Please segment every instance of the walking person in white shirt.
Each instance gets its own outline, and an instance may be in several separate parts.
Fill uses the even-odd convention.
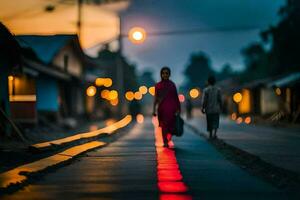
[[[219,88],[215,86],[216,80],[214,76],[210,76],[208,79],[208,86],[204,89],[203,93],[202,104],[202,112],[206,114],[207,124],[207,130],[209,133],[209,138],[212,139],[216,139],[217,137],[217,130],[219,127],[219,118],[221,111],[222,100],[221,99],[221,92]]]

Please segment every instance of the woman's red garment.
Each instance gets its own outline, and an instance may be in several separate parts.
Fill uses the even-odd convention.
[[[175,113],[180,110],[180,104],[175,84],[172,81],[168,80],[163,80],[161,81],[155,85],[155,95],[158,100],[159,103],[158,108],[158,115],[159,125],[162,129],[163,134],[170,133],[174,131],[175,127]]]

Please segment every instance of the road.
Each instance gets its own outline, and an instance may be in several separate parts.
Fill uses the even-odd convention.
[[[150,119],[146,119],[144,123],[135,125],[128,133],[116,141],[103,148],[87,153],[77,159],[77,161],[70,164],[55,171],[46,174],[38,180],[25,187],[24,189],[9,195],[1,197],[2,200],[15,199],[20,199],[24,200],[31,199],[103,199],[107,200],[122,199],[145,199],[178,200],[203,199],[207,200],[220,199],[260,199],[264,200],[273,199],[292,199],[283,192],[260,180],[248,174],[244,171],[227,160],[218,152],[203,138],[195,134],[191,130],[186,129],[184,136],[180,138],[174,138],[175,148],[174,150],[165,149],[161,147],[155,147],[155,139],[154,128]],[[162,152],[166,152],[177,157],[171,161],[177,160],[184,184],[189,188],[188,192],[180,193],[164,193],[159,190],[158,173],[158,161],[164,155],[156,155]],[[161,162],[167,163],[165,159]]]
[[[244,123],[242,124],[238,124],[226,117],[221,117],[220,123],[220,127],[218,137],[223,140],[227,143],[239,148],[250,153],[258,156],[265,161],[279,167],[296,172],[300,175],[300,128],[284,127],[275,127],[263,125],[251,124],[248,125]],[[207,134],[206,127],[206,120],[204,116],[198,113],[198,116],[188,122],[191,124],[203,133]]]

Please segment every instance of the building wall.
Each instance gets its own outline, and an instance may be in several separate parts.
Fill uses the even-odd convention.
[[[63,70],[64,70],[65,60],[65,56],[69,57],[68,58],[68,63],[67,72],[76,77],[81,77],[82,73],[82,66],[80,60],[76,54],[75,53],[71,45],[68,45],[66,46],[60,50],[60,51],[55,57],[53,61],[53,63],[54,65],[59,67]]]
[[[275,93],[273,89],[271,88],[262,88],[260,93],[261,97],[260,100],[260,105],[261,113],[262,115],[271,114],[278,111],[279,109],[279,105],[278,98]]]
[[[57,80],[54,79],[46,76],[39,76],[37,80],[37,110],[40,111],[58,112],[59,110],[59,96]]]

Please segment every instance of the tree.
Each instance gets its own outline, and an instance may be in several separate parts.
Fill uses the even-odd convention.
[[[218,81],[226,79],[232,77],[234,74],[235,76],[235,74],[230,64],[228,63],[227,63],[223,65],[221,72],[217,73],[217,79]]]
[[[153,77],[153,73],[154,72],[150,71],[147,70],[143,72],[139,79],[140,79],[139,82],[142,85],[146,85],[144,86],[150,87],[155,85],[155,81]]]
[[[208,56],[203,52],[199,52],[191,55],[189,62],[189,63],[186,67],[184,73],[187,78],[187,81],[185,87],[187,89],[193,87],[199,87],[203,88],[207,79],[209,75],[213,75],[215,73],[214,72],[211,68],[211,62]]]
[[[300,53],[300,0],[287,0],[286,5],[282,7],[279,11],[279,15],[281,16],[282,20],[274,27],[272,27],[265,31],[261,35],[265,42],[272,42],[272,47],[269,53],[270,57],[270,62],[272,62],[273,66],[278,74],[286,72],[290,72],[294,71],[299,70],[300,62],[299,51]]]
[[[243,57],[244,55],[244,60],[246,67],[245,71],[241,74],[241,81],[245,81],[262,78],[269,76],[272,74],[272,70],[274,70],[269,67],[269,58],[268,53],[263,47],[260,43],[254,43],[245,48],[241,50]]]

